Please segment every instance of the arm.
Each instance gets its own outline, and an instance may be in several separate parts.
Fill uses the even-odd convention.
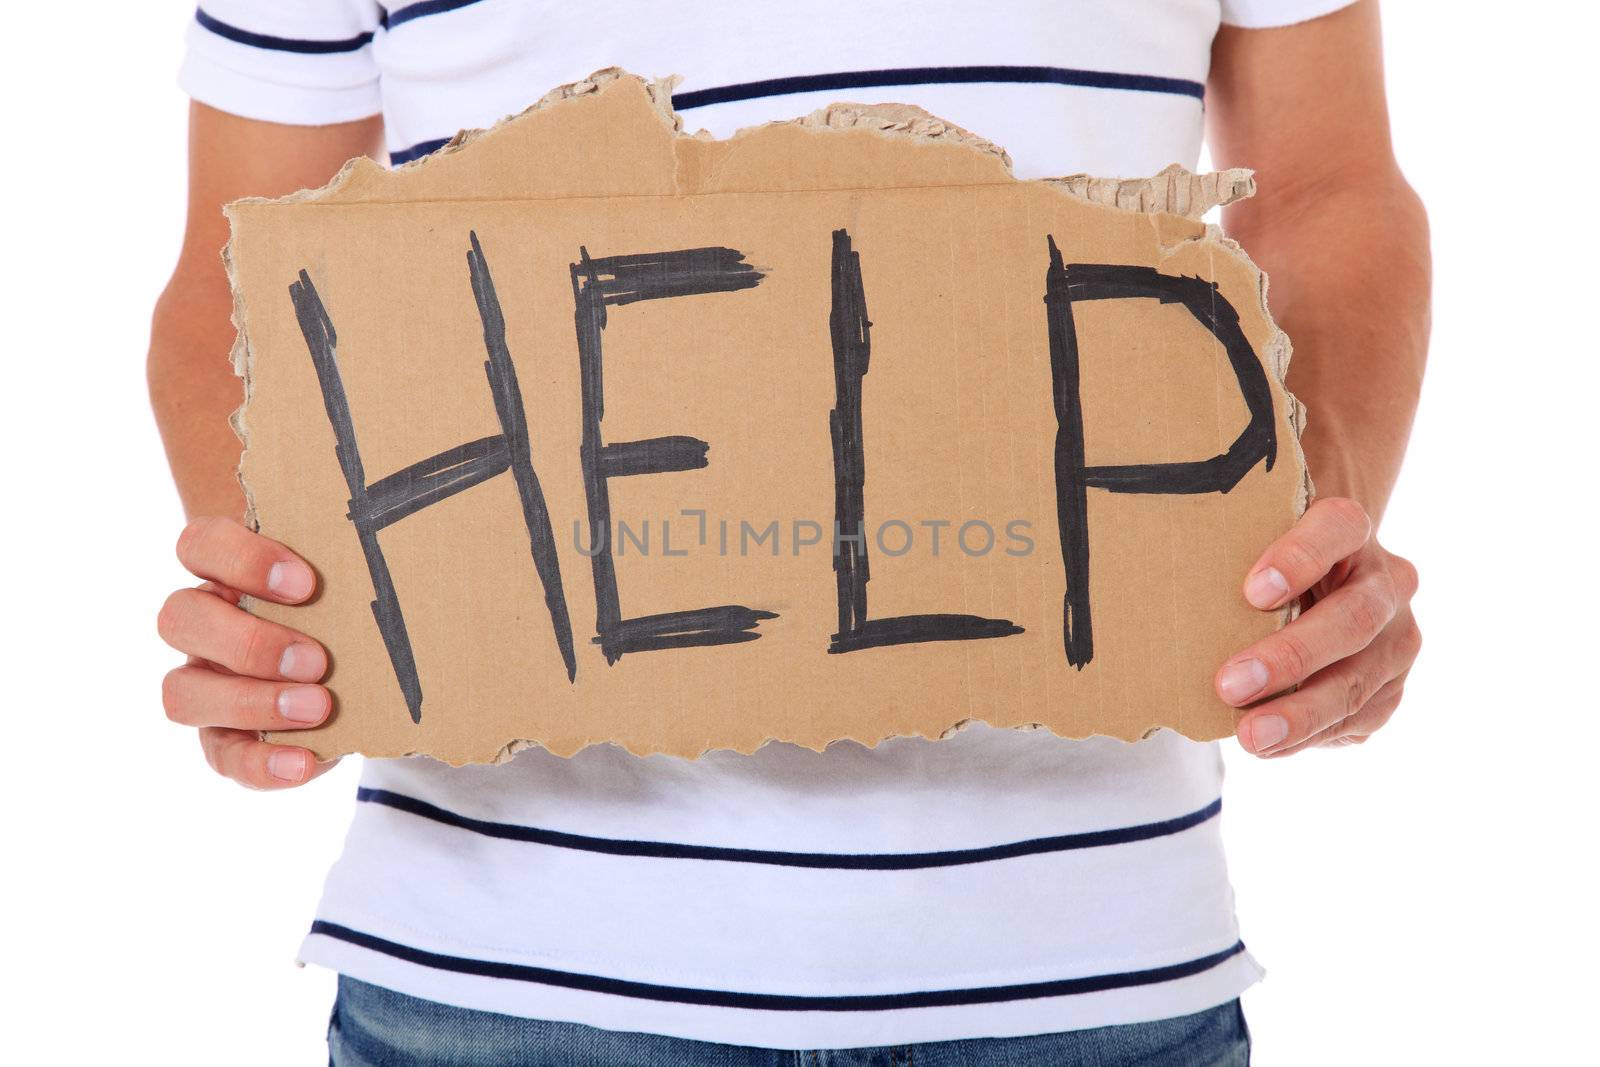
[[[1398,169],[1390,141],[1376,0],[1363,0],[1339,12],[1301,25],[1269,30],[1222,29],[1215,40],[1208,94],[1208,132],[1217,165],[1253,167],[1261,193],[1226,210],[1224,225],[1268,274],[1274,315],[1295,344],[1288,385],[1309,409],[1303,445],[1319,499],[1291,532],[1270,547],[1245,579],[1244,595],[1258,609],[1275,610],[1297,595],[1308,610],[1290,626],[1230,659],[1217,676],[1218,691],[1232,704],[1254,705],[1238,726],[1241,743],[1256,754],[1283,755],[1311,745],[1362,741],[1391,716],[1421,641],[1408,604],[1417,586],[1414,567],[1381,547],[1372,535],[1395,485],[1418,398],[1429,332],[1430,268],[1426,211]]]
[[[304,728],[324,720],[332,705],[327,689],[317,684],[328,664],[324,650],[309,638],[245,613],[237,605],[242,593],[293,604],[312,595],[316,580],[310,567],[288,550],[245,529],[238,521],[245,505],[235,474],[242,449],[228,422],[243,395],[228,358],[234,337],[231,295],[220,255],[228,235],[223,204],[250,195],[276,196],[325,183],[349,157],[377,150],[380,119],[317,127],[288,126],[243,119],[195,103],[191,109],[188,223],[178,264],[155,309],[147,370],[152,404],[189,522],[178,542],[179,560],[204,583],[175,592],[162,608],[157,626],[165,640],[190,658],[163,682],[163,701],[170,719],[197,728],[204,752],[214,768],[241,783],[261,787],[291,785],[308,780],[320,771],[307,749],[261,742],[257,731]]]
[[[350,157],[376,152],[381,128],[379,118],[329,126],[287,126],[241,118],[196,103],[191,106],[189,141],[189,187],[186,231],[177,265],[155,308],[147,370],[151,401],[186,514],[242,517],[245,503],[234,473],[242,450],[227,419],[243,400],[242,383],[234,374],[228,357],[233,343],[232,300],[220,254],[229,237],[222,205],[245,196],[274,197],[325,184]]]

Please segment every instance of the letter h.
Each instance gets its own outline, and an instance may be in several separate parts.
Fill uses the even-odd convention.
[[[337,334],[306,269],[288,289],[315,368],[326,410],[335,438],[335,450],[350,493],[348,517],[355,526],[376,593],[371,607],[413,722],[420,723],[423,697],[414,654],[393,581],[378,536],[385,527],[508,470],[516,483],[534,562],[569,681],[575,678],[576,666],[570,625],[548,509],[532,464],[530,439],[518,381],[506,342],[504,317],[476,232],[472,232],[467,257],[472,288],[481,320],[488,357],[484,367],[502,433],[454,447],[369,484],[361,461],[350,410],[337,361]]]

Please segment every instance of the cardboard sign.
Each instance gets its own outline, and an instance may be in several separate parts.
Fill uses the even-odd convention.
[[[967,720],[1136,739],[1163,725],[1200,739],[1229,734],[1235,720],[1210,683],[1223,658],[1282,623],[1245,605],[1239,585],[1261,548],[1292,524],[1306,500],[1296,407],[1281,385],[1288,346],[1265,312],[1263,278],[1239,250],[1197,219],[1213,203],[1251,190],[1244,172],[1200,178],[1175,170],[1145,182],[1016,181],[1001,150],[910,107],[841,107],[722,140],[681,134],[664,88],[608,71],[396,172],[359,160],[322,191],[230,206],[246,451],[241,472],[260,531],[296,549],[320,571],[321,593],[308,607],[251,606],[326,643],[337,710],[324,728],[292,736],[321,755],[426,753],[454,763],[494,760],[529,742],[566,756],[594,742],[690,757],[708,750],[944,734]]]

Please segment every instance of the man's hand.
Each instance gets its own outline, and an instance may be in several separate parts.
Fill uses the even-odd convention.
[[[154,313],[148,371],[153,406],[187,515],[241,515],[246,505],[236,475],[241,445],[228,420],[244,396],[228,356],[234,337],[231,293],[220,253],[229,236],[223,204],[247,196],[274,197],[324,184],[351,156],[380,154],[382,125],[379,116],[328,126],[283,125],[242,118],[197,103],[191,104],[188,223],[180,259]],[[163,702],[169,719],[197,728],[207,759],[217,771],[245,785],[274,789],[308,781],[325,770],[305,748],[263,743],[257,731],[305,728],[325,720],[331,707],[329,693],[317,683],[328,668],[325,650],[301,634],[254,617],[237,607],[243,594],[283,604],[302,603],[314,593],[316,579],[309,565],[280,545],[252,533],[232,519],[194,518],[177,545],[181,562],[205,583],[169,596],[157,622],[163,638],[191,659],[164,679]]]
[[[1232,657],[1216,675],[1216,689],[1229,704],[1249,708],[1236,729],[1245,749],[1264,756],[1284,755],[1308,746],[1362,741],[1391,716],[1421,641],[1408,604],[1416,588],[1415,569],[1371,539],[1398,476],[1422,380],[1428,340],[1431,272],[1426,211],[1402,174],[1389,137],[1378,0],[1361,0],[1330,15],[1275,29],[1222,28],[1215,38],[1206,94],[1208,133],[1215,164],[1254,168],[1261,193],[1226,208],[1223,225],[1270,277],[1273,314],[1295,346],[1286,384],[1310,413],[1301,443],[1310,471],[1328,497],[1313,505],[1294,529],[1270,547],[1245,578],[1244,596],[1256,608],[1273,612],[1297,597],[1306,612],[1283,630]]]
[[[1421,636],[1409,606],[1417,588],[1417,571],[1408,561],[1385,550],[1372,538],[1372,522],[1360,504],[1345,498],[1327,498],[1313,504],[1293,529],[1272,544],[1249,572],[1243,587],[1245,599],[1258,610],[1277,611],[1298,596],[1305,610],[1294,622],[1229,659],[1216,675],[1215,686],[1224,700],[1235,706],[1255,705],[1238,722],[1237,735],[1245,749],[1263,757],[1287,755],[1312,746],[1360,743],[1387,722],[1399,703],[1405,678],[1420,650]]]
[[[158,629],[164,641],[190,657],[187,664],[168,673],[163,683],[163,704],[170,720],[196,728],[207,760],[215,771],[248,787],[267,789],[302,784],[334,765],[319,762],[305,748],[270,744],[260,739],[258,731],[303,729],[323,722],[332,707],[329,691],[317,683],[327,671],[328,657],[319,643],[283,626],[253,616],[239,607],[240,596],[249,595],[282,604],[301,604],[314,593],[316,581],[312,568],[289,550],[228,518],[198,518],[189,523],[178,541],[178,559],[204,584],[172,593],[158,615]]]

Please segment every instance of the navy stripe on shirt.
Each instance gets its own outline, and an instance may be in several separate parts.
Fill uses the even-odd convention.
[[[673,96],[674,109],[681,112],[704,106],[799,93],[903,86],[953,84],[1046,84],[1099,89],[1151,92],[1185,96],[1204,101],[1204,84],[1186,79],[1042,66],[983,65],[884,69],[777,78],[685,92]],[[390,154],[391,164],[397,166],[427,155],[447,143],[448,137],[425,141]],[[426,0],[420,7],[460,2],[456,0]]]
[[[597,837],[478,819],[451,812],[423,800],[382,789],[360,787],[357,794],[358,801],[386,806],[449,826],[500,839],[619,856],[737,862],[801,868],[852,870],[913,870],[968,865],[1041,854],[1132,843],[1180,833],[1217,817],[1221,810],[1221,798],[1196,811],[1167,820],[1117,828],[1029,839],[986,847],[926,852],[890,853],[826,853],[779,851]]]
[[[320,919],[312,924],[311,932],[418,965],[447,971],[655,1001],[757,1010],[857,1012],[972,1005],[1083,994],[1171,981],[1196,975],[1216,967],[1246,950],[1242,940],[1214,954],[1173,965],[1137,971],[1008,985],[900,993],[820,996],[737,992],[646,983],[527,965],[446,955],[412,947]]]
[[[983,65],[979,66],[944,66],[867,70],[769,79],[677,94],[673,99],[675,109],[682,110],[708,105],[775,96],[822,91],[920,85],[994,83],[1043,84],[1177,94],[1204,99],[1204,85],[1193,80],[1156,76],[1042,66]]]
[[[372,41],[374,33],[366,32],[341,40],[327,40],[287,38],[253,32],[224,22],[207,13],[202,7],[195,10],[195,21],[203,28],[216,35],[243,45],[268,50],[307,54],[329,54],[354,52],[364,47]]]
[[[390,153],[390,162],[392,166],[399,166],[431,154],[449,142],[450,138],[438,138],[418,143],[406,149]]]
[[[380,24],[388,30],[415,19],[448,12],[479,3],[482,0],[420,0],[422,1],[393,10],[380,8]]]

